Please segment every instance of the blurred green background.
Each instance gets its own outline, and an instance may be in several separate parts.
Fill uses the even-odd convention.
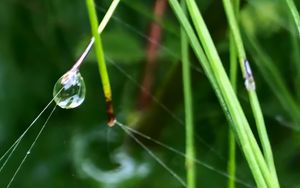
[[[182,187],[176,180],[118,127],[108,128],[106,124],[105,104],[95,58],[93,51],[81,67],[81,73],[85,80],[87,91],[85,102],[78,108],[70,110],[56,109],[39,140],[14,180],[12,187],[30,188],[35,187],[51,188],[74,187],[133,188]],[[56,80],[70,68],[89,42],[90,36],[90,27],[84,0],[26,0],[0,0],[0,151],[2,155],[23,132],[52,98],[52,90]],[[152,25],[157,19],[154,14],[154,0],[123,0],[102,35],[103,43],[112,87],[114,108],[119,121],[181,151],[185,149],[183,106],[180,61],[179,25],[170,8],[166,7],[163,17],[157,22],[161,30],[161,38],[155,59],[156,67],[150,74],[145,68],[147,63],[147,47],[150,43],[149,34]],[[257,83],[257,90],[264,114],[273,150],[281,187],[300,188],[300,90],[299,86],[300,72],[299,39],[293,21],[283,0],[242,0],[240,20],[243,30],[244,41]],[[199,65],[192,57],[193,88],[197,159],[216,170],[211,170],[203,165],[197,165],[197,187],[225,187],[228,179],[216,171],[226,173],[228,124],[213,91]],[[201,0],[199,4],[226,68],[228,68],[228,33],[226,20],[221,0]],[[0,174],[0,187],[6,187],[50,111],[52,107],[36,122],[34,127],[23,140],[13,156]],[[144,143],[184,180],[185,176],[184,158],[150,142]],[[243,183],[236,187],[256,186],[242,154],[238,150],[237,163],[237,176]],[[140,99],[141,93],[142,79],[148,73],[153,80],[150,99],[142,106]],[[238,96],[250,121],[254,125],[248,100],[240,78]],[[107,0],[96,1],[100,21],[112,1]],[[296,1],[299,10],[300,2]]]

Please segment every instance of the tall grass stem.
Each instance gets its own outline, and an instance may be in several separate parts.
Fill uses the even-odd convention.
[[[258,99],[255,89],[247,89],[252,110],[256,124],[260,140],[262,144],[262,146],[264,153],[265,159],[268,165],[270,171],[273,177],[274,182],[279,185],[275,166],[274,162],[272,149],[270,143],[267,132],[262,112]],[[237,22],[237,19],[235,15],[234,8],[234,7],[231,0],[223,0],[223,3],[225,11],[234,40],[237,47],[238,52],[241,65],[241,69],[246,82],[247,80],[249,70],[247,70],[247,68],[244,64],[245,61],[247,61],[245,49],[243,43],[240,32],[239,25]]]
[[[236,95],[233,90],[228,77],[222,65],[206,26],[195,2],[193,1],[186,1],[188,9],[196,28],[197,32],[205,50],[208,54],[209,62],[201,46],[195,33],[186,16],[182,10],[177,0],[169,0],[170,5],[182,26],[185,30],[192,48],[201,64],[215,91],[226,116],[232,125],[239,141],[255,180],[259,187],[274,187],[270,173],[260,150],[243,111],[240,104],[237,99]]]
[[[102,83],[103,90],[105,98],[107,111],[108,118],[108,122],[107,122],[109,126],[113,126],[115,122],[116,121],[113,113],[112,100],[112,95],[110,83],[109,78],[107,71],[102,43],[101,38],[98,32],[98,20],[95,7],[94,0],[86,0],[87,7],[89,16],[92,33],[94,38],[95,42],[94,46],[97,59],[100,76]]]
[[[227,169],[228,167],[228,173],[231,178],[228,181],[228,188],[235,188],[236,165],[236,143],[234,133],[230,126],[229,128],[228,135],[228,146],[229,144],[228,153],[228,164]],[[238,60],[237,49],[234,40],[232,32],[230,30],[229,39],[229,45],[230,55],[229,53],[230,59],[230,73],[229,71],[230,76],[230,80],[233,88],[236,93],[237,91],[237,84],[238,64]],[[239,0],[232,0],[235,10],[235,15],[238,15],[239,8],[239,4],[240,4]]]
[[[185,161],[187,177],[187,188],[196,188],[196,171],[194,159],[196,158],[195,153],[194,133],[193,112],[193,107],[191,81],[190,65],[189,54],[189,48],[188,41],[187,37],[183,28],[181,28],[181,46],[182,66],[183,88],[184,97],[185,115],[186,138],[186,161]],[[186,12],[186,6],[184,1],[182,1],[182,7],[185,12]]]

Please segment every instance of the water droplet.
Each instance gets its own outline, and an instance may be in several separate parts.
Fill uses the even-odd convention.
[[[53,90],[53,96],[56,103],[56,104],[62,108],[67,109],[75,108],[82,104],[83,100],[84,102],[86,90],[84,81],[81,75],[78,70],[70,70],[61,77],[56,83]]]
[[[245,83],[244,83],[247,90],[255,90],[256,88],[256,86],[255,81],[253,77],[251,68],[248,60],[245,60],[244,63],[246,74]]]
[[[27,155],[31,154],[30,153],[30,151],[27,151]]]
[[[256,89],[256,85],[254,80],[252,76],[245,79],[245,86],[247,90],[255,90]]]

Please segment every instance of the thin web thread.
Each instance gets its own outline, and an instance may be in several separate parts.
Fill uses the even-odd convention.
[[[0,163],[8,154],[8,156],[2,165],[0,169],[0,173],[1,173],[7,163],[17,148],[21,141],[30,129],[34,126],[36,122],[41,116],[48,108],[52,103],[54,99],[52,99],[46,106],[38,115],[33,121],[27,128],[23,133],[11,146],[1,157],[0,159]]]
[[[116,123],[122,129],[138,144],[154,159],[166,170],[184,187],[186,187],[186,184],[179,175],[178,175],[170,168],[159,158],[148,148],[138,139],[127,129],[119,122],[117,120]]]
[[[203,162],[198,159],[190,158],[186,156],[186,154],[174,148],[148,136],[140,132],[125,125],[117,121],[116,124],[122,128],[124,130],[126,130],[132,133],[140,136],[162,147],[179,155],[185,158],[187,158],[193,160],[195,163],[200,165],[212,171],[216,172],[216,173],[225,177],[229,179],[233,179],[235,182],[240,184],[246,187],[252,188],[256,186],[254,186],[236,177],[233,177],[226,173],[213,167],[213,166],[207,164]]]
[[[156,103],[164,110],[175,120],[181,125],[184,126],[184,122],[173,113],[163,104],[154,96],[150,93],[142,86],[130,75],[116,63],[110,58],[106,55],[106,60],[115,67],[124,75],[135,85],[141,89],[145,93],[150,96],[151,99]],[[179,57],[177,54],[167,47],[150,38],[144,34],[127,23],[123,21],[118,17],[114,15],[111,16],[112,20],[114,20],[123,25],[142,38],[147,40],[149,42],[157,45],[164,50],[174,57],[179,59]],[[206,147],[211,151],[220,159],[224,161],[225,160],[218,151],[198,135],[195,135],[197,140],[199,141]],[[191,68],[198,72],[202,73],[203,71],[198,67],[192,64],[190,64]],[[106,10],[105,9],[97,5],[96,4],[96,8],[105,14]]]
[[[20,143],[23,138],[27,133],[35,124],[37,121],[42,115],[49,107],[52,104],[54,100],[60,93],[63,89],[62,87],[62,89],[58,91],[58,92],[50,101],[44,108],[36,117],[32,122],[26,129],[22,134],[0,158],[0,162],[7,156],[6,160],[5,160],[0,169],[0,173],[1,173],[7,163],[10,159]]]
[[[29,155],[31,151],[35,145],[37,141],[44,129],[50,119],[56,108],[56,104],[50,113],[46,120],[42,126],[42,127],[35,138],[33,142],[27,151],[21,162],[17,168],[14,174],[10,180],[10,181],[7,186],[7,188],[9,188],[11,185],[16,176],[20,170],[22,166],[26,160]]]
[[[50,106],[53,101],[55,97],[53,97],[53,98],[40,113],[28,127],[23,133],[14,143],[4,154],[0,159],[1,162],[8,154],[8,156],[3,164],[0,169],[0,173],[1,172],[15,151],[22,140],[23,138],[45,111]],[[130,134],[128,135],[132,137],[133,137],[138,144],[139,144],[154,158],[167,170],[184,186],[185,186],[185,184],[180,177],[169,168],[156,156],[144,145],[136,138],[126,130],[125,131]],[[158,104],[177,121],[183,126],[183,122],[173,113],[155,97],[149,93],[148,93],[157,104]],[[126,26],[142,37],[146,39],[150,42],[152,43],[156,43],[157,42],[153,41],[143,34],[128,24],[127,24],[119,19],[114,17],[118,21]],[[114,63],[113,63],[120,71],[145,92],[148,92],[140,85],[120,67]],[[13,176],[7,187],[9,187],[13,181],[15,177],[19,171],[21,167],[27,158],[29,154],[30,153],[27,153],[18,167]],[[55,108],[54,108],[50,115],[49,115],[47,120],[43,126],[35,140],[32,145],[28,151],[30,152],[30,151],[35,144],[46,124],[52,115],[53,112]],[[166,47],[160,44],[157,44],[169,53],[175,57],[178,57],[173,51]],[[207,146],[210,150],[214,151],[214,148],[210,146],[201,139],[201,142]],[[196,69],[194,66],[194,69],[200,72],[202,71],[196,67]],[[88,45],[92,46],[92,42]],[[60,90],[57,95],[62,91]],[[176,151],[174,148],[172,149]]]
[[[111,64],[125,76],[126,76],[128,80],[129,80],[135,85],[140,88],[144,92],[148,95],[149,95],[152,100],[156,103],[165,111],[176,121],[182,126],[184,126],[184,125],[183,121],[179,118],[163,104],[154,96],[150,93],[142,86],[135,80],[134,80],[132,76],[130,75],[116,63],[110,58],[106,56],[107,61]],[[221,159],[224,160],[224,159],[221,155],[215,148],[210,145],[203,139],[198,135],[195,135],[197,140],[199,141],[206,147],[211,151],[217,156]]]

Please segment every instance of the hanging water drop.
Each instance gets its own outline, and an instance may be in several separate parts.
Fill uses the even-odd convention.
[[[56,83],[53,90],[53,96],[56,103],[56,104],[62,108],[67,109],[75,108],[82,104],[83,100],[84,102],[86,90],[84,81],[81,75],[78,70],[70,70],[61,77]]]

